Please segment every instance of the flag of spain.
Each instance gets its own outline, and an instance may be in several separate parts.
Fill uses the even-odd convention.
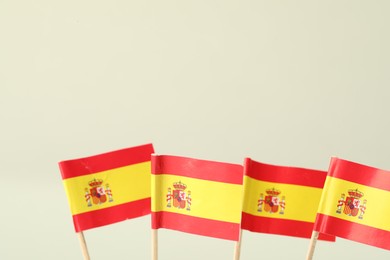
[[[163,155],[152,155],[152,229],[166,228],[194,234],[230,240],[238,241],[239,235],[241,217],[242,195],[243,169],[241,165],[195,159],[182,157]]]
[[[65,190],[67,195],[76,232],[110,224],[128,219],[150,214],[150,166],[151,154],[154,152],[152,144],[138,146],[106,153],[83,158],[64,161],[59,163]]]
[[[336,158],[332,158],[323,191],[314,228],[314,230],[385,249],[390,250],[390,207],[388,202],[390,201],[390,171],[386,171],[352,162]]]
[[[311,236],[322,191],[323,186],[326,178],[326,172],[315,170],[302,168],[271,165],[262,163],[246,158],[244,168],[245,175],[244,180],[244,201],[242,217],[242,229],[256,232],[283,235],[306,238],[310,238]],[[319,239],[324,240],[334,241],[335,237],[331,235],[320,234]]]

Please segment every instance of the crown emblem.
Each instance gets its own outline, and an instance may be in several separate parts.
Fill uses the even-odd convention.
[[[352,190],[354,189],[350,189],[349,191],[348,189],[348,195],[349,193],[350,197],[357,199],[361,199],[359,198],[363,197],[364,193],[360,191],[357,190],[359,189]]]
[[[274,197],[278,196],[281,192],[280,191],[273,188],[271,189],[267,189],[266,192],[269,196],[273,196]]]
[[[180,180],[179,182],[177,182],[173,183],[173,187],[177,190],[184,191],[187,187],[187,185],[183,183],[182,184]]]
[[[93,179],[92,181],[88,182],[89,186],[92,187],[92,188],[101,186],[101,185],[103,182],[103,180],[99,179]]]

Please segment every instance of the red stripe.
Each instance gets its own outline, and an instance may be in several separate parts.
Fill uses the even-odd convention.
[[[169,174],[200,179],[234,184],[243,184],[243,167],[240,165],[220,162],[208,161],[175,156],[161,155],[156,156],[154,154],[152,157],[152,174]]]
[[[238,241],[239,237],[239,224],[235,223],[214,220],[191,216],[168,212],[152,212],[152,228],[154,229],[163,228],[175,230],[193,234],[223,239],[229,240]]]
[[[352,162],[336,158],[332,158],[328,172],[328,176],[329,176],[364,185],[380,189],[390,191],[390,171],[386,171]]]
[[[257,180],[279,183],[290,184],[313,187],[319,188],[323,188],[324,183],[326,178],[327,172],[323,171],[295,167],[279,166],[265,164],[246,158],[245,160],[244,169],[245,175]]]
[[[83,158],[64,161],[60,162],[59,165],[63,179],[71,178],[95,173],[108,170],[126,166],[139,163],[150,161],[151,154],[154,152],[153,145],[151,144],[143,145],[124,149],[101,154]]]
[[[366,244],[385,249],[390,250],[390,232],[385,230],[379,229],[349,221],[344,220],[334,217],[326,215],[321,214],[317,214],[316,223],[314,227],[314,230],[325,233],[334,235],[343,238]]]
[[[126,203],[103,209],[88,212],[79,214],[73,216],[74,225],[76,232],[107,225],[126,220],[150,214],[151,201],[150,198],[143,199]]]
[[[273,234],[305,238],[311,238],[312,233],[314,224],[309,222],[293,220],[284,219],[270,218],[260,216],[256,216],[243,212],[242,215],[242,219],[241,228],[247,230],[254,232]],[[331,235],[323,234],[321,233],[319,237],[320,240],[335,241],[335,237]]]

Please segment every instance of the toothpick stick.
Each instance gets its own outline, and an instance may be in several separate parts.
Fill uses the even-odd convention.
[[[312,234],[309,246],[309,250],[307,254],[306,260],[312,260],[314,253],[317,240],[318,240],[319,232],[315,231],[313,231]]]
[[[240,258],[241,245],[242,235],[242,229],[240,229],[239,239],[236,243],[235,245],[234,256],[234,260],[239,260]]]
[[[79,232],[77,233],[81,247],[84,260],[90,260],[90,258],[87,247],[83,232]]]
[[[157,229],[152,229],[152,260],[157,260],[158,258],[158,236]]]

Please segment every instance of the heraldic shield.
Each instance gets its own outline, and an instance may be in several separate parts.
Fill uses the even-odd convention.
[[[186,195],[184,191],[176,190],[174,190],[173,193],[174,200],[173,201],[173,206],[177,208],[185,208],[186,204],[185,195]]]
[[[274,213],[278,212],[279,206],[279,201],[278,197],[270,196],[266,196],[265,199],[264,209],[266,212],[270,212]]]
[[[90,195],[91,193],[93,203],[96,204],[102,203],[106,202],[107,198],[106,194],[105,193],[104,188],[101,186],[97,187],[94,187],[90,189]]]
[[[344,212],[346,215],[357,216],[359,212],[360,200],[356,198],[352,197],[347,197],[345,203]]]
[[[267,195],[264,200],[264,209],[266,212],[270,212],[274,213],[278,212],[279,208],[279,199],[278,195],[280,194],[280,191],[273,189],[271,189],[266,191]]]
[[[174,188],[173,193],[173,206],[177,208],[185,208],[186,204],[186,194],[184,190],[188,187],[183,183],[179,182],[175,182],[173,185]]]

